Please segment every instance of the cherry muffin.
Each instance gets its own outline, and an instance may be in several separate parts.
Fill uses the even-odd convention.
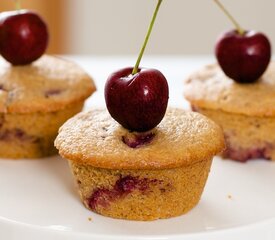
[[[150,220],[174,217],[185,213],[194,207],[199,201],[207,179],[213,156],[221,151],[224,147],[224,141],[222,131],[218,125],[200,114],[177,109],[169,109],[161,123],[150,131],[141,133],[133,132],[124,128],[111,118],[107,111],[98,109],[77,115],[65,123],[60,129],[55,144],[59,151],[60,155],[68,160],[77,185],[80,197],[87,208],[95,212],[109,217],[133,220]]]
[[[63,59],[44,55],[43,57],[29,65],[19,66],[13,66],[1,59],[0,60],[0,156],[6,158],[37,158],[55,154],[56,150],[53,143],[59,128],[65,121],[77,113],[81,111],[85,100],[95,91],[95,87],[91,78],[79,67],[73,63]]]
[[[275,63],[270,63],[269,67],[262,77],[257,82],[249,84],[240,84],[229,78],[225,75],[217,64],[207,66],[192,75],[185,81],[184,92],[186,99],[190,101],[193,110],[201,113],[212,119],[222,127],[224,131],[227,148],[223,153],[223,157],[239,161],[244,162],[250,159],[261,158],[275,160],[275,136],[272,134],[275,129]]]

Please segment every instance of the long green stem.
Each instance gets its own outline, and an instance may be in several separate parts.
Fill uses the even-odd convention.
[[[246,32],[244,30],[239,24],[228,11],[219,0],[214,0],[214,1],[218,6],[225,14],[231,21],[235,26],[239,34],[242,35]]]
[[[20,10],[21,8],[21,1],[19,0],[14,0],[15,4],[16,10]]]
[[[157,16],[160,6],[162,2],[162,0],[158,0],[158,4],[157,5],[150,24],[149,27],[146,37],[140,52],[136,63],[134,68],[132,72],[132,75],[136,74],[138,71],[139,65],[143,55],[148,42],[150,36],[155,22],[155,20]]]

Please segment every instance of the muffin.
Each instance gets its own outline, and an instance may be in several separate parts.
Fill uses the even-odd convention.
[[[199,114],[178,109],[169,109],[161,123],[151,131],[140,133],[132,132],[124,128],[111,118],[108,112],[102,109],[99,109],[79,114],[66,122],[60,129],[55,144],[59,151],[60,155],[68,160],[72,172],[82,201],[87,208],[95,212],[109,217],[133,220],[152,220],[177,216],[186,213],[198,203],[206,182],[212,161],[213,156],[221,151],[224,147],[224,141],[221,129],[214,122]]]
[[[244,162],[250,159],[261,158],[275,160],[275,135],[273,133],[275,129],[275,62],[269,64],[267,71],[264,74],[257,82],[249,84],[239,84],[226,76],[217,64],[207,66],[191,75],[185,82],[184,90],[184,94],[187,100],[189,100],[194,111],[201,113],[210,118],[220,125],[224,131],[227,148],[222,155],[225,158],[229,158],[238,161]]]
[[[21,66],[13,66],[1,59],[0,72],[0,157],[5,158],[39,158],[55,154],[57,152],[53,143],[59,128],[65,121],[82,110],[85,99],[95,91],[95,87],[91,78],[79,67],[73,63],[59,58],[44,55],[43,57],[29,65]]]

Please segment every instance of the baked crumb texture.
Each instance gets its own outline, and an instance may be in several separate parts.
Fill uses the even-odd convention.
[[[0,157],[17,159],[24,158],[36,158],[45,157],[56,153],[53,143],[59,128],[63,123],[81,110],[84,102],[96,89],[92,78],[81,68],[75,63],[56,57],[45,55],[30,64],[22,66],[13,66],[0,57],[0,153]]]
[[[63,158],[72,160],[80,164],[85,164],[104,169],[126,169],[149,170],[173,168],[188,166],[205,159],[209,159],[224,149],[224,137],[221,128],[211,120],[200,114],[179,109],[168,108],[165,116],[159,125],[155,128],[145,133],[141,133],[131,132],[124,128],[111,118],[110,114],[106,111],[101,109],[95,109],[91,111],[78,114],[66,122],[59,130],[59,134],[55,141],[55,145]],[[135,143],[144,142],[140,145]]]
[[[226,144],[227,148],[221,155],[225,158],[229,158],[237,161],[244,162],[251,159],[262,158],[275,161],[275,135],[272,133],[275,128],[275,117],[258,117],[248,116],[240,114],[229,113],[219,110],[215,110],[205,109],[193,106],[193,109],[198,112],[201,113],[210,118],[220,125],[224,131]]]
[[[132,132],[122,127],[114,120],[110,116],[106,110],[98,109],[78,114],[69,120],[60,128],[58,136],[55,141],[55,145],[58,149],[61,156],[69,161],[81,199],[86,207],[95,212],[109,217],[133,220],[152,220],[177,216],[186,213],[197,204],[201,196],[210,168],[213,156],[224,149],[224,138],[221,128],[211,120],[200,114],[179,109],[168,108],[165,117],[157,127],[145,133]]]
[[[212,159],[197,162],[188,166],[170,169],[154,170],[117,170],[98,168],[92,166],[69,161],[71,169],[75,179],[79,194],[85,206],[89,209],[95,212],[108,217],[132,220],[141,220],[145,221],[159,219],[168,218],[178,216],[187,212],[197,204],[200,198],[210,170]]]
[[[6,62],[0,57],[0,112],[16,114],[22,113],[23,114],[38,112],[55,112],[68,107],[72,104],[76,104],[88,98],[96,89],[92,78],[81,68],[75,63],[56,57],[45,55],[31,64],[22,66],[13,66]]]
[[[208,65],[192,74],[189,78],[184,81],[184,93],[185,97],[191,104],[194,110],[212,119],[222,127],[224,132],[227,148],[222,155],[225,158],[229,158],[237,161],[244,162],[251,159],[255,159],[259,158],[275,160],[275,137],[274,133],[275,127],[275,62],[271,62],[267,70],[261,78],[256,82],[252,84],[239,84],[226,76],[221,69],[218,64]]]
[[[73,116],[81,110],[83,106],[82,100],[80,103],[74,104],[66,108],[59,111],[42,113],[43,112],[26,114],[0,113],[0,156],[4,158],[11,158],[15,159],[24,158],[38,158],[52,155],[57,153],[57,151],[53,144],[55,138],[56,138],[59,127],[68,119]]]
[[[197,71],[184,81],[184,94],[186,99],[191,102],[191,104],[205,109],[220,110],[225,112],[258,117],[275,117],[275,107],[274,103],[275,95],[275,62],[271,62],[268,68],[262,77],[257,82],[250,84],[240,84],[229,78],[222,71],[218,64],[214,64],[206,66],[200,70]]]

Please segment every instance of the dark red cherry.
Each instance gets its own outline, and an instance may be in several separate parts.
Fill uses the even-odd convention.
[[[26,10],[17,10],[19,11],[2,12],[0,15],[0,52],[3,57],[8,61],[14,65],[23,65],[28,64],[34,61],[40,57],[45,51],[47,47],[48,43],[48,30],[46,25],[39,15],[33,12]]]
[[[105,99],[108,111],[114,119],[124,127],[133,131],[143,132],[151,129],[158,125],[164,116],[166,111],[169,96],[169,92],[167,80],[161,72],[155,69],[139,69],[136,74],[132,75],[133,68],[125,68],[115,72],[109,76],[105,86]]]
[[[245,31],[242,35],[236,30],[231,30],[221,35],[216,44],[215,51],[216,56],[219,64],[226,75],[231,78],[240,83],[251,83],[257,81],[265,71],[267,68],[271,58],[271,45],[267,37],[262,33],[251,31]]]

